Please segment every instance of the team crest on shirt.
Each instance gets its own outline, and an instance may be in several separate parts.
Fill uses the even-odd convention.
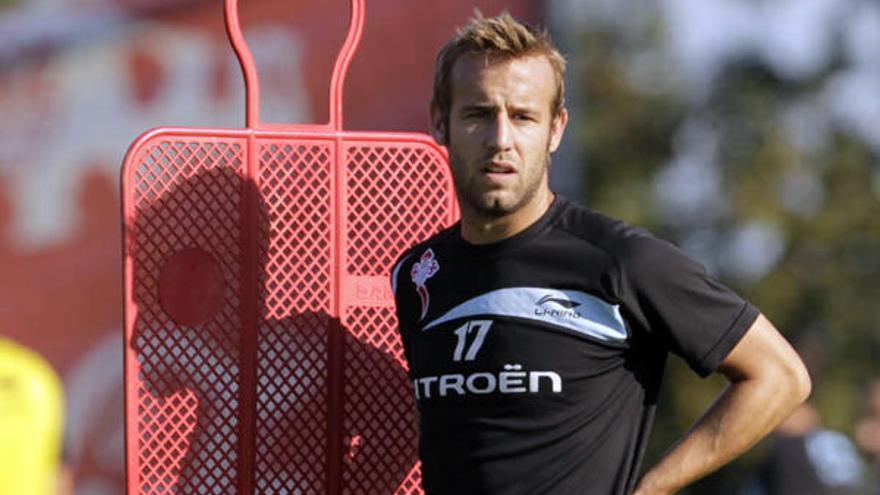
[[[411,270],[411,277],[421,301],[421,311],[420,320],[424,318],[428,311],[430,300],[429,293],[426,286],[427,280],[435,275],[439,270],[439,264],[435,257],[433,250],[429,248],[422,255],[419,261],[414,264]]]

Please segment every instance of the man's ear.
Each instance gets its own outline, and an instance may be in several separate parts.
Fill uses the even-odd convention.
[[[432,104],[430,109],[431,131],[432,135],[437,143],[444,146],[448,145],[448,137],[447,120],[436,104]]]
[[[549,150],[551,153],[557,150],[561,142],[568,120],[568,115],[567,111],[564,107],[558,116],[554,117],[551,123],[551,132],[550,137]]]

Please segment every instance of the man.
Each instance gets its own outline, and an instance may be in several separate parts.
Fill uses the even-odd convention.
[[[671,494],[727,462],[765,435],[809,394],[810,380],[796,353],[757,309],[705,275],[705,270],[670,245],[646,233],[554,195],[547,184],[550,154],[558,148],[568,119],[564,104],[564,61],[548,37],[504,14],[493,19],[478,15],[444,47],[438,58],[431,114],[436,140],[447,146],[462,213],[462,222],[405,252],[391,274],[401,332],[420,415],[420,445],[424,489],[430,494]],[[687,434],[641,477],[637,478],[654,411],[667,352],[681,356],[702,376],[718,370],[731,384]]]

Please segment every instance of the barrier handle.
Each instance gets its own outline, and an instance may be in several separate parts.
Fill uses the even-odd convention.
[[[259,79],[252,53],[243,35],[239,17],[238,0],[225,0],[224,13],[227,35],[241,67],[244,79],[246,96],[246,128],[251,129],[260,127],[260,96]],[[351,61],[361,40],[365,15],[365,0],[350,0],[350,21],[347,36],[335,62],[330,85],[329,104],[329,121],[327,125],[331,130],[341,131],[343,122],[343,95],[345,78]]]
[[[231,45],[236,55],[242,70],[245,85],[246,101],[246,128],[251,129],[258,127],[260,123],[259,113],[260,107],[259,81],[254,60],[249,47],[244,38],[241,28],[237,0],[225,0],[224,7],[224,14],[226,30]]]
[[[365,15],[365,0],[351,0],[350,7],[350,21],[347,36],[334,65],[330,88],[329,102],[330,108],[328,125],[335,131],[341,131],[343,124],[343,96],[345,80],[350,63],[360,43],[363,31]]]

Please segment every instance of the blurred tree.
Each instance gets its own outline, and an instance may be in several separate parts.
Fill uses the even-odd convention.
[[[880,371],[880,225],[880,161],[875,151],[828,115],[822,89],[844,66],[838,58],[817,75],[801,80],[779,78],[764,62],[746,57],[726,63],[705,97],[694,97],[675,89],[675,73],[668,71],[648,90],[632,78],[632,64],[662,42],[662,30],[651,28],[635,35],[604,27],[583,32],[578,54],[584,59],[580,99],[583,103],[580,143],[587,161],[584,202],[594,208],[647,228],[687,249],[730,286],[758,305],[790,339],[805,331],[819,333],[826,353],[822,369],[814,369],[814,400],[827,426],[850,434],[859,411],[863,382]],[[669,365],[648,458],[649,465],[696,419],[723,386],[723,378],[700,380],[676,358]],[[738,476],[760,452],[760,448],[739,462],[689,489],[690,494],[731,492]],[[815,120],[812,134],[803,129]]]
[[[671,155],[673,134],[684,116],[685,109],[680,102],[665,94],[641,94],[628,83],[618,48],[624,43],[621,33],[610,30],[584,32],[581,47],[581,57],[585,59],[582,90],[583,107],[580,113],[585,116],[582,126],[582,135],[578,137],[588,164],[584,174],[585,182],[584,192],[590,204],[598,209],[627,219],[631,222],[648,227],[660,227],[659,220],[653,213],[650,201],[652,187],[650,179],[665,163]]]

